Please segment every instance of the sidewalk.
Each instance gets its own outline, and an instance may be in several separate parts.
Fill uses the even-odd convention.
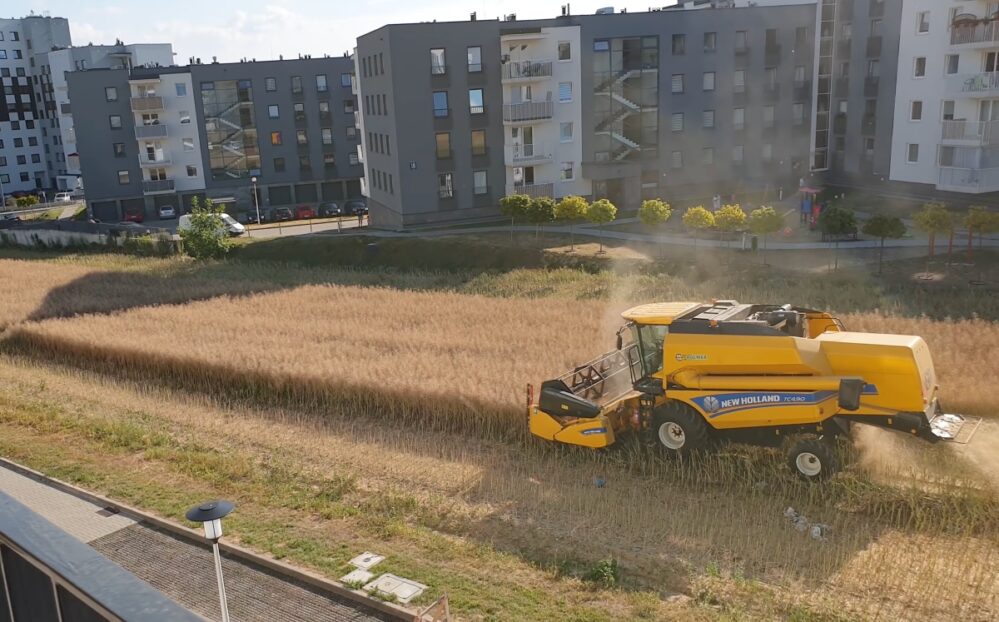
[[[0,464],[0,489],[65,531],[85,543],[178,603],[211,620],[221,619],[217,592],[213,557],[208,546],[199,546],[174,534],[152,527],[58,489]],[[268,622],[370,622],[399,620],[399,618],[295,580],[224,555],[222,563],[232,620]]]

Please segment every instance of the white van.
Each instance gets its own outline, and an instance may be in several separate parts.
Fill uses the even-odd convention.
[[[245,227],[226,213],[222,213],[220,216],[223,222],[223,226],[227,234],[231,236],[238,236],[244,234],[246,231]],[[178,232],[191,228],[191,214],[181,215],[178,221]]]
[[[55,193],[54,202],[73,202],[72,193],[68,192],[61,192],[56,194]]]

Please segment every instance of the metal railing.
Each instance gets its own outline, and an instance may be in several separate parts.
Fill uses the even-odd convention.
[[[951,45],[964,45],[982,43],[994,43],[999,44],[999,22],[993,22],[985,23],[985,24],[954,26],[951,30]]]
[[[552,153],[548,149],[547,145],[543,144],[534,143],[532,144],[516,144],[507,146],[507,152],[509,161],[516,163],[529,161],[552,160]]]
[[[535,198],[545,197],[554,198],[554,182],[540,183],[525,183],[515,184],[511,187],[508,187],[507,195],[514,194],[523,194]]]
[[[978,122],[963,120],[945,120],[942,124],[942,140],[973,141],[982,145],[990,145],[999,144],[999,121]]]
[[[172,163],[172,159],[169,154],[163,153],[154,158],[150,158],[148,154],[140,154],[139,159],[140,166],[147,167],[168,166]]]
[[[552,61],[535,61],[527,60],[525,61],[511,61],[503,65],[502,80],[513,80],[543,78],[552,76]]]
[[[168,136],[168,130],[166,125],[162,124],[155,124],[151,125],[140,125],[135,127],[135,135],[137,139],[164,138]]]
[[[999,190],[999,168],[985,168],[987,169],[952,167],[941,167],[939,180],[938,189],[980,193]]]
[[[162,96],[148,95],[144,96],[132,97],[130,100],[132,111],[141,112],[153,110],[163,110],[163,100]]]
[[[967,93],[987,93],[999,91],[999,72],[980,72],[982,73],[964,74],[958,74],[947,78],[947,86],[949,91]]]
[[[162,180],[143,180],[143,192],[146,193],[173,192],[175,188],[175,181],[172,179],[166,179]]]
[[[505,104],[503,108],[503,118],[505,122],[516,122],[549,119],[553,116],[554,107],[552,101],[545,101],[541,102],[527,102],[512,104]]]

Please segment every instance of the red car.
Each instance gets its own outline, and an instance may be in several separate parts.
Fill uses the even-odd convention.
[[[295,210],[295,219],[311,219],[316,218],[317,214],[314,208],[308,205],[299,205]]]
[[[131,222],[140,223],[144,222],[144,210],[140,208],[126,208],[124,212],[123,221],[127,222]]]

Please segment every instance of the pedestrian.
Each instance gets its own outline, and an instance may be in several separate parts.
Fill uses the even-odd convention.
[[[721,206],[721,198],[719,194],[715,194],[712,199],[713,211],[718,211]]]
[[[778,191],[778,200],[781,201],[783,200],[783,187],[781,186],[779,186]]]

